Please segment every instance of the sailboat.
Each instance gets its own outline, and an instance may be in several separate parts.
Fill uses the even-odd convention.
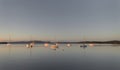
[[[28,48],[32,48],[34,46],[34,42],[30,42],[32,43],[26,44],[27,49]]]
[[[27,48],[32,48],[34,46],[34,42],[34,41],[27,44],[26,45]]]
[[[12,45],[8,42],[7,45],[8,46]]]
[[[50,48],[54,50],[55,50],[59,47],[56,45],[51,45]]]
[[[47,47],[50,45],[48,43],[44,43],[44,46]]]
[[[58,42],[57,44],[56,39],[55,37],[55,41],[50,47],[51,49],[56,50],[58,47]]]
[[[28,48],[32,48],[34,45],[34,41],[30,41],[30,43],[26,44],[27,49]]]
[[[79,46],[85,48],[88,46],[85,44],[81,45]]]
[[[72,45],[68,43],[67,46],[68,47],[70,47]]]
[[[81,45],[80,46],[80,47],[85,48],[88,46],[84,43]],[[85,41],[86,40],[82,41],[85,42]]]
[[[55,48],[54,49],[58,48],[58,43],[53,43],[51,46],[51,48]]]
[[[7,42],[7,46],[10,46],[11,44],[10,45],[11,37],[9,34],[9,41]]]

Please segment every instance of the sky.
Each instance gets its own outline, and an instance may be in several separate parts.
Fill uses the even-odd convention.
[[[11,37],[11,40],[15,41],[22,40],[40,40],[59,41],[82,41],[84,38],[84,40],[93,41],[99,41],[116,40],[120,40],[120,15],[120,0],[0,0],[0,41],[5,41],[9,40],[9,37]]]

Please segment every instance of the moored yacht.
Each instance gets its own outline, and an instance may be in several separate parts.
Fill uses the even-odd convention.
[[[12,45],[10,44],[11,40],[11,36],[9,34],[9,40],[6,45],[8,46]]]
[[[67,47],[70,47],[71,45],[72,44],[67,44]]]
[[[34,42],[30,42],[32,43],[26,44],[27,49],[28,48],[32,48],[34,46]]]
[[[58,47],[58,43],[54,43],[56,44],[52,44],[50,47],[51,49],[56,50]]]
[[[82,47],[84,48],[88,46],[84,44],[79,46]]]
[[[45,43],[44,46],[47,47],[50,45],[47,43]]]

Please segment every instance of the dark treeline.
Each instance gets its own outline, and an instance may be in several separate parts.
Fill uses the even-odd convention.
[[[87,43],[90,44],[88,43],[99,44],[120,44],[120,41],[114,40],[116,41],[90,41],[78,42],[81,43]]]
[[[59,43],[63,43],[64,44],[68,43],[77,44],[85,44],[83,43],[88,44],[92,44],[90,43],[95,44],[120,44],[120,41],[114,40],[116,41],[87,41],[75,42],[57,42]]]
[[[0,42],[0,44],[7,44],[7,42]]]
[[[50,43],[53,44],[54,43],[65,44],[69,43],[74,44],[84,44],[82,43],[91,44],[89,43],[96,44],[120,44],[120,41],[114,40],[116,41],[88,41],[74,42],[57,42],[43,41],[21,41],[11,42],[8,43],[14,44],[24,44],[32,42],[40,44],[46,43]],[[6,44],[9,42],[0,42],[0,44]]]

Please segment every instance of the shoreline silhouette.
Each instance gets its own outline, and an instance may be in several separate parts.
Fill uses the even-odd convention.
[[[88,44],[92,44],[90,43],[95,44],[120,44],[120,41],[116,40],[112,40],[114,41],[87,41],[73,42],[68,41],[70,42],[65,41],[67,42],[58,41],[57,43],[62,44],[69,44],[67,43],[74,44],[85,44],[83,43]],[[33,41],[14,41],[8,43],[14,44],[24,44],[32,42]],[[37,41],[34,40],[34,43],[42,44],[47,43],[52,44],[56,42],[46,41],[39,41],[35,40]],[[0,42],[0,44],[6,44],[9,42]]]

